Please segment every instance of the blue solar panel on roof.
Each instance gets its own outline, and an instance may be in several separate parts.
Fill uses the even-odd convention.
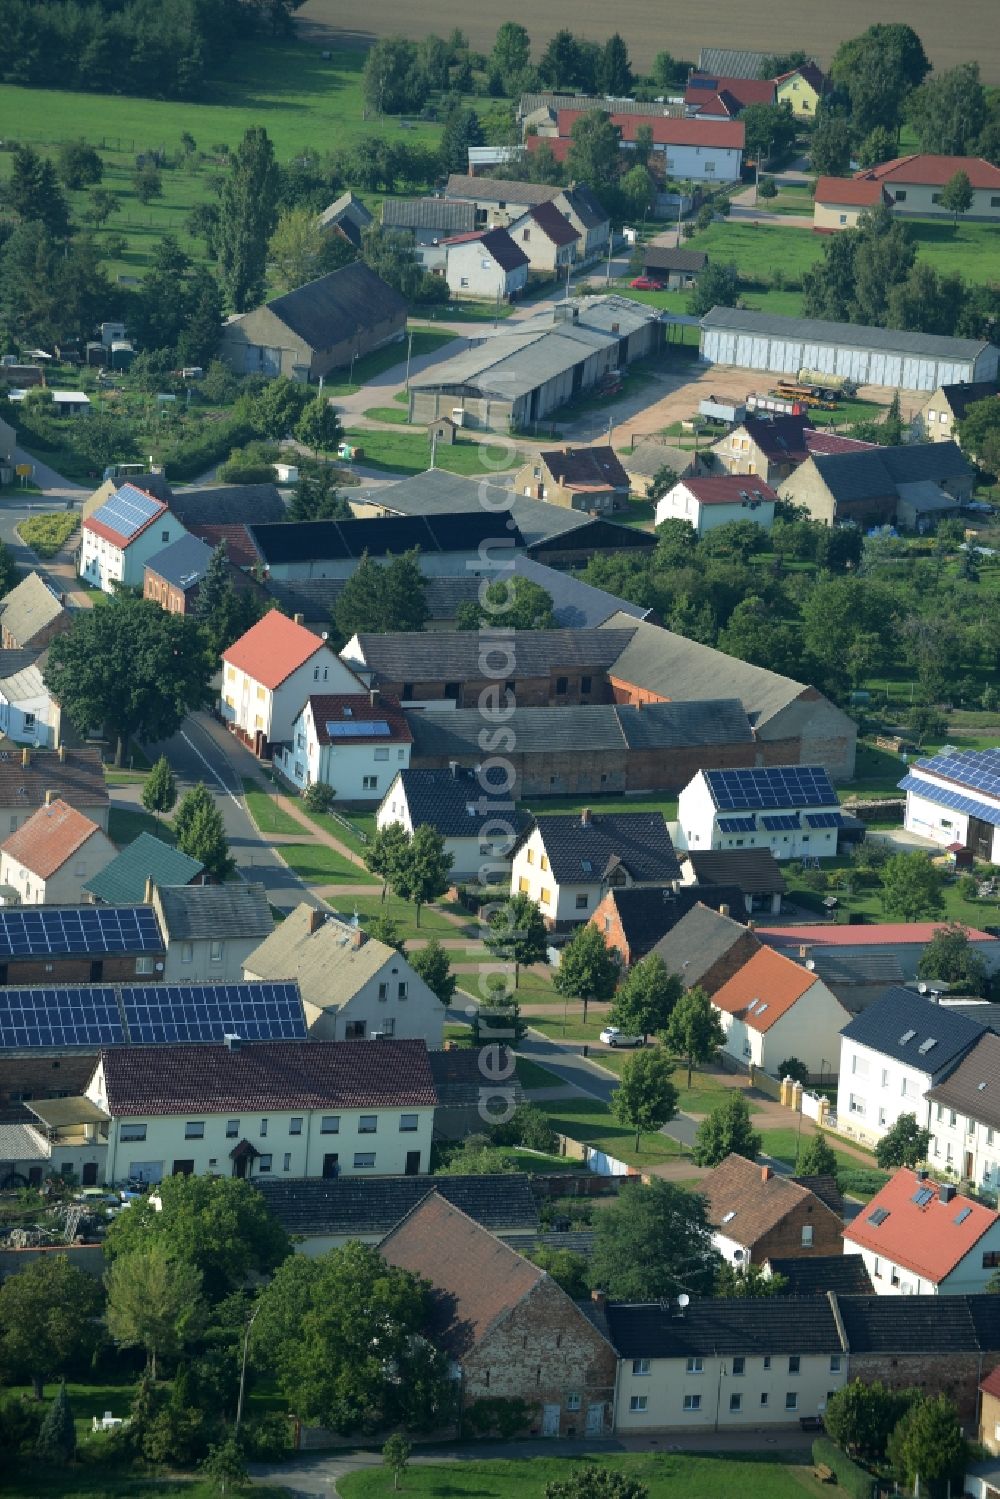
[[[737,817],[735,818],[719,818],[719,830],[725,833],[743,833],[756,831],[755,817]]]
[[[831,828],[845,826],[846,820],[842,814],[833,812],[805,814],[806,824],[813,829]]]
[[[80,986],[69,989],[25,988],[0,988],[0,1048],[14,1048],[121,1045],[126,1039],[114,988]]]
[[[898,784],[898,789],[911,790],[936,805],[961,812],[978,818],[994,826],[1000,826],[1000,809],[988,805],[958,791],[940,786],[909,773]]]
[[[126,538],[130,538],[146,524],[161,508],[161,502],[126,483],[120,487],[94,514],[93,519],[106,525]]]
[[[723,810],[757,809],[802,806],[812,806],[836,803],[837,797],[827,772],[823,767],[788,766],[765,769],[711,770],[704,773],[716,807]]]
[[[1000,750],[960,751],[944,752],[927,760],[917,762],[918,767],[954,780],[967,787],[1000,797]]]
[[[227,985],[196,984],[190,985],[161,984],[123,988],[122,1005],[130,1039],[137,1044],[160,1044],[172,1042],[220,1042],[230,1033],[245,1039],[305,1039],[307,1031],[300,997],[296,983],[242,983]]]
[[[160,951],[163,945],[155,915],[149,907],[124,907],[42,908],[33,909],[17,908],[0,908],[0,960],[45,955],[140,953]]]
[[[798,829],[800,825],[798,814],[774,814],[772,815],[764,815],[761,820],[765,829],[769,831],[786,831]]]
[[[390,725],[384,720],[374,721],[340,720],[326,722],[326,731],[331,738],[383,737],[390,735]]]

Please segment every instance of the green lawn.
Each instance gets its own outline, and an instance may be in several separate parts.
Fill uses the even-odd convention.
[[[342,915],[349,918],[357,909],[362,925],[366,926],[380,915],[388,915],[396,924],[402,938],[409,940],[434,936],[460,939],[465,935],[461,927],[447,920],[440,910],[432,906],[422,908],[421,923],[418,930],[413,906],[389,894],[384,904],[380,901],[380,891],[377,883],[372,882],[372,894],[344,896],[340,901],[334,896],[328,903]],[[464,955],[460,949],[451,949],[450,954],[452,962],[462,961]]]
[[[661,812],[666,820],[677,820],[677,798],[621,797],[603,797],[599,794],[589,795],[543,798],[524,808],[536,814],[578,814],[585,809],[595,812]]]
[[[356,461],[363,467],[397,473],[419,474],[430,468],[430,444],[425,432],[417,430],[395,432],[370,429],[348,429],[345,435],[348,442],[359,446],[364,454]],[[435,465],[442,470],[465,475],[483,475],[508,469],[520,462],[518,452],[509,440],[480,444],[468,438],[459,438],[454,445],[437,444]]]
[[[869,922],[878,923],[888,920],[882,908],[880,889],[877,885],[858,889],[840,888],[815,892],[802,882],[801,876],[790,873],[786,866],[784,871],[791,899],[799,899],[804,895],[803,904],[819,911],[821,899],[828,893],[836,896],[838,903],[836,910],[841,920],[846,920],[848,913],[864,915]],[[983,899],[965,900],[960,893],[957,881],[951,880],[944,884],[942,922],[957,921],[978,929],[987,924],[994,925],[1000,920],[1000,897],[990,897]],[[853,865],[848,857],[822,860],[823,871],[850,870]]]
[[[332,397],[352,394],[386,371],[399,366],[404,372],[407,356],[407,339],[394,342],[355,361],[353,369],[353,384],[347,379],[324,380],[324,393]],[[412,359],[430,354],[452,341],[457,336],[451,333],[419,328],[412,331]]]
[[[768,1459],[722,1458],[706,1455],[664,1453],[656,1454],[602,1455],[599,1459],[544,1456],[521,1460],[472,1460],[455,1463],[412,1463],[402,1484],[407,1494],[453,1499],[543,1499],[546,1486],[588,1463],[637,1478],[647,1485],[650,1499],[713,1499],[740,1494],[741,1499],[802,1499],[803,1493],[822,1494],[805,1470]],[[343,1499],[376,1499],[393,1492],[393,1476],[382,1468],[369,1468],[337,1481]]]
[[[272,796],[261,788],[256,781],[244,778],[242,783],[245,800],[252,819],[262,834],[297,834],[301,837],[303,830],[302,825],[281,808],[277,804]]]
[[[357,853],[363,856],[366,844],[357,833],[364,833],[368,839],[375,833],[375,812],[357,813],[353,812],[343,814],[351,824],[350,829],[346,827],[334,817],[323,813],[311,813],[303,806],[311,820],[318,827],[329,833]]]
[[[588,1144],[637,1167],[643,1168],[677,1158],[681,1152],[678,1143],[658,1132],[641,1135],[640,1150],[636,1152],[634,1131],[618,1123],[607,1106],[598,1100],[583,1097],[579,1100],[541,1102],[539,1106],[546,1114],[553,1129],[583,1143]]]
[[[516,1061],[516,1076],[524,1088],[546,1088],[563,1086],[562,1080],[555,1074],[527,1057],[519,1056]]]
[[[319,884],[376,884],[375,880],[364,868],[351,863],[335,850],[324,845],[291,844],[280,846],[280,856],[305,882]]]
[[[378,406],[367,409],[364,414],[366,418],[374,422],[396,425],[408,425],[408,413],[398,405],[392,406]]]
[[[109,838],[120,847],[131,842],[143,832],[147,832],[172,846],[176,841],[172,829],[168,823],[144,811],[112,805],[109,815]]]
[[[431,322],[438,321],[458,322],[462,321],[479,322],[491,322],[508,318],[514,311],[513,305],[500,303],[499,308],[495,301],[462,300],[431,307],[421,307],[416,315]]]

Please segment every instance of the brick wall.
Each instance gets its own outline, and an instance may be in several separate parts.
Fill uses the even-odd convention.
[[[981,1354],[971,1352],[951,1353],[933,1352],[895,1355],[866,1353],[850,1355],[849,1372],[851,1380],[859,1379],[868,1384],[878,1379],[890,1389],[916,1388],[928,1396],[943,1393],[954,1402],[967,1433],[975,1433],[977,1419],[979,1382],[1000,1363],[1000,1351]]]
[[[616,1371],[616,1353],[569,1298],[551,1279],[545,1278],[463,1361],[465,1403],[484,1398],[518,1398],[539,1406],[531,1434],[541,1434],[542,1406],[560,1405],[560,1435],[584,1434],[589,1404],[604,1404],[604,1430],[609,1431]],[[569,1395],[580,1396],[580,1410],[572,1411],[567,1408]]]
[[[706,971],[698,981],[699,986],[711,997],[743,967],[760,947],[760,941],[748,930],[737,939],[729,950]]]
[[[517,707],[604,704],[611,701],[610,690],[600,672],[584,673],[568,671],[541,677],[526,678],[513,673]],[[380,679],[378,685],[382,691],[401,700],[405,706],[407,701],[438,700],[446,698],[444,678],[422,679],[416,677],[409,681]],[[458,708],[478,708],[481,692],[496,690],[497,680],[471,678],[458,683]],[[584,676],[590,676],[590,689],[585,692],[581,684]],[[557,692],[557,683],[565,680],[565,689]],[[404,694],[404,685],[411,690]]]
[[[752,1246],[752,1261],[761,1264],[769,1258],[805,1258],[819,1256],[840,1255],[843,1251],[843,1224],[836,1214],[811,1193],[769,1233]],[[813,1242],[810,1248],[802,1245],[802,1228],[810,1225],[813,1230]]]
[[[621,956],[624,966],[630,966],[633,960],[616,905],[612,894],[608,893],[601,899],[590,918],[590,924],[596,926],[603,936],[608,947],[617,951]]]
[[[11,985],[29,984],[118,983],[154,983],[163,980],[162,968],[155,972],[155,963],[163,963],[165,954],[161,952],[147,955],[154,961],[154,972],[139,976],[136,970],[137,958],[133,955],[106,956],[92,959],[88,956],[42,959],[9,960],[6,964],[0,963],[0,983]],[[100,963],[100,970],[92,973],[92,963]]]

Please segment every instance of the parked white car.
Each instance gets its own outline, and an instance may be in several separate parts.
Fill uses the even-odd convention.
[[[618,1028],[614,1026],[607,1026],[600,1033],[600,1041],[612,1048],[622,1047],[640,1048],[645,1045],[645,1037],[638,1035],[629,1035],[624,1033]]]

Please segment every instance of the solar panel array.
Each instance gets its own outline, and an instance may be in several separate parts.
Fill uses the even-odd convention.
[[[1000,810],[961,793],[932,783],[912,774],[908,774],[898,783],[899,789],[915,792],[936,805],[958,811],[975,817],[994,826],[1000,826]]]
[[[161,502],[130,484],[124,484],[94,513],[93,519],[106,525],[126,539],[130,538],[161,510]]]
[[[719,818],[719,828],[724,834],[756,832],[755,817],[738,817],[736,818]]]
[[[227,985],[68,986],[60,988],[0,988],[0,1049],[193,1042],[222,1042],[228,1034],[247,1040],[306,1039],[307,1027],[296,983],[244,983]]]
[[[984,751],[954,751],[946,750],[928,760],[916,762],[919,768],[925,769],[957,781],[966,786],[1000,798],[1000,749],[989,749]]]
[[[841,813],[831,812],[806,814],[805,819],[807,825],[812,829],[820,829],[846,826],[846,819]]]
[[[825,767],[789,766],[763,769],[709,770],[704,773],[716,807],[723,810],[760,809],[799,806],[803,807],[836,804],[837,796]]]
[[[800,829],[799,814],[773,814],[771,815],[763,815],[761,819],[764,828],[769,831],[787,831]]]
[[[277,1039],[304,1039],[306,1030],[297,984],[291,983],[221,985],[153,985],[122,989],[122,1004],[129,1037],[135,1043],[148,1044],[221,1041],[229,1033],[248,1040]]]
[[[0,908],[0,961],[38,956],[83,954],[141,953],[163,951],[164,944],[155,915],[149,907],[88,907],[83,908],[27,907]]]
[[[328,721],[325,726],[327,734],[332,738],[339,738],[343,739],[367,737],[387,737],[390,733],[389,723],[383,720],[374,721],[346,720]]]
[[[81,986],[72,989],[22,988],[0,988],[0,1046],[12,1048],[95,1046],[124,1044],[126,1037],[114,988]]]

